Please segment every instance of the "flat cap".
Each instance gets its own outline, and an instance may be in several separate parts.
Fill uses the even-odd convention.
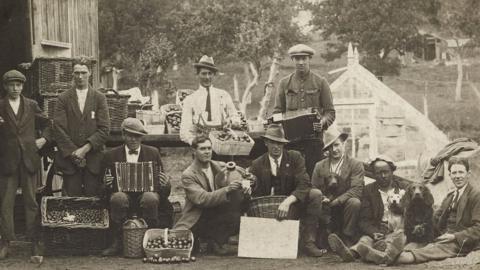
[[[3,75],[3,82],[18,81],[25,83],[26,79],[26,77],[20,72],[16,70],[11,70],[7,72]]]
[[[307,56],[311,56],[315,54],[315,50],[308,46],[304,44],[298,44],[293,46],[288,50],[288,54],[292,57],[293,56],[302,55]]]
[[[131,118],[127,118],[122,122],[121,127],[121,129],[125,132],[131,133],[132,134],[143,135],[147,135],[148,133],[145,129],[144,125],[142,123],[139,119],[129,117]]]

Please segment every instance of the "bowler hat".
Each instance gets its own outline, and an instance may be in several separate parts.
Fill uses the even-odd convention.
[[[16,70],[10,70],[3,75],[3,82],[18,81],[25,83],[26,79],[26,77],[20,72]]]
[[[136,118],[127,118],[122,122],[121,127],[121,129],[125,132],[133,134],[142,135],[146,135],[149,133],[145,130],[144,126],[140,120]]]
[[[331,144],[332,144],[339,138],[343,141],[345,141],[348,137],[348,135],[349,134],[338,131],[336,128],[332,127],[331,127],[324,132],[323,137],[324,145],[323,150],[327,149]]]
[[[304,44],[299,44],[292,46],[288,51],[288,53],[291,57],[296,56],[311,56],[315,54],[315,50],[308,46]]]
[[[278,124],[272,124],[270,125],[269,125],[264,135],[262,135],[263,138],[274,141],[282,143],[287,143],[290,141],[285,138],[284,131],[282,126]]]
[[[213,58],[206,55],[203,55],[199,61],[198,63],[194,63],[193,66],[196,68],[206,68],[215,72],[216,72],[219,70],[214,63]]]

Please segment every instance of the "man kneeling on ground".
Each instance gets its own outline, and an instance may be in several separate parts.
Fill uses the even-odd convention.
[[[225,167],[225,163],[211,160],[212,156],[212,144],[210,139],[204,135],[199,135],[193,139],[191,146],[193,153],[194,159],[192,163],[182,174],[181,181],[186,194],[185,205],[181,217],[175,225],[173,229],[190,229],[194,235],[195,239],[194,253],[197,253],[199,248],[198,239],[206,240],[210,249],[217,255],[230,255],[236,253],[236,247],[228,244],[229,237],[236,235],[239,231],[240,218],[242,214],[242,207],[238,207],[237,201],[233,199],[235,191],[243,191],[244,197],[244,202],[248,202],[251,191],[250,187],[246,188],[242,188],[242,184],[239,180],[231,183],[226,186],[217,186],[215,180],[217,176]]]

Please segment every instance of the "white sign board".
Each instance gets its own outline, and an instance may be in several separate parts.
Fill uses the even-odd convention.
[[[248,217],[241,217],[239,240],[238,257],[261,258],[292,259],[297,259],[299,234],[299,221],[295,220],[287,220],[279,221],[275,219]]]

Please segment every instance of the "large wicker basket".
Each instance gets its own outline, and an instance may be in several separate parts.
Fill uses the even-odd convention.
[[[148,226],[144,219],[139,219],[135,220],[128,220],[124,223],[123,230],[123,253],[124,257],[133,258],[141,258],[144,254],[142,243],[143,245],[143,240],[145,233],[148,229]],[[128,227],[124,226],[129,222],[133,222],[138,223],[137,227]]]
[[[250,202],[249,208],[246,214],[251,217],[272,218],[276,218],[278,210],[279,205],[288,197],[286,196],[282,196],[276,195],[278,196],[267,196],[252,198]],[[294,219],[297,215],[296,208],[290,206],[289,212],[286,219]]]
[[[42,94],[42,98],[41,101],[43,104],[43,111],[46,116],[48,116],[49,119],[53,120],[54,118],[55,107],[58,99],[58,94],[54,93],[44,93],[46,94]]]
[[[163,258],[170,258],[176,256],[183,258],[190,258],[194,243],[194,238],[192,232],[189,230],[180,230],[158,229],[150,229],[146,231],[143,240],[143,246],[146,256],[149,257],[156,255]],[[147,248],[147,244],[149,240],[161,237],[165,235],[165,233],[170,237],[185,237],[191,240],[191,244],[190,248],[186,249],[170,248],[161,248],[155,249],[151,248]]]
[[[128,118],[128,100],[130,97],[130,95],[121,95],[116,91],[112,89],[108,89],[105,93],[109,110],[110,122],[110,132],[121,132],[121,125],[124,119]]]
[[[108,212],[101,200],[94,197],[62,197],[46,196],[42,198],[41,205],[41,222],[42,226],[56,228],[60,227],[65,228],[79,228],[102,229],[107,229],[109,226],[109,217]],[[89,217],[92,220],[86,221]],[[92,216],[97,217],[93,220]],[[60,220],[59,216],[63,216]]]

